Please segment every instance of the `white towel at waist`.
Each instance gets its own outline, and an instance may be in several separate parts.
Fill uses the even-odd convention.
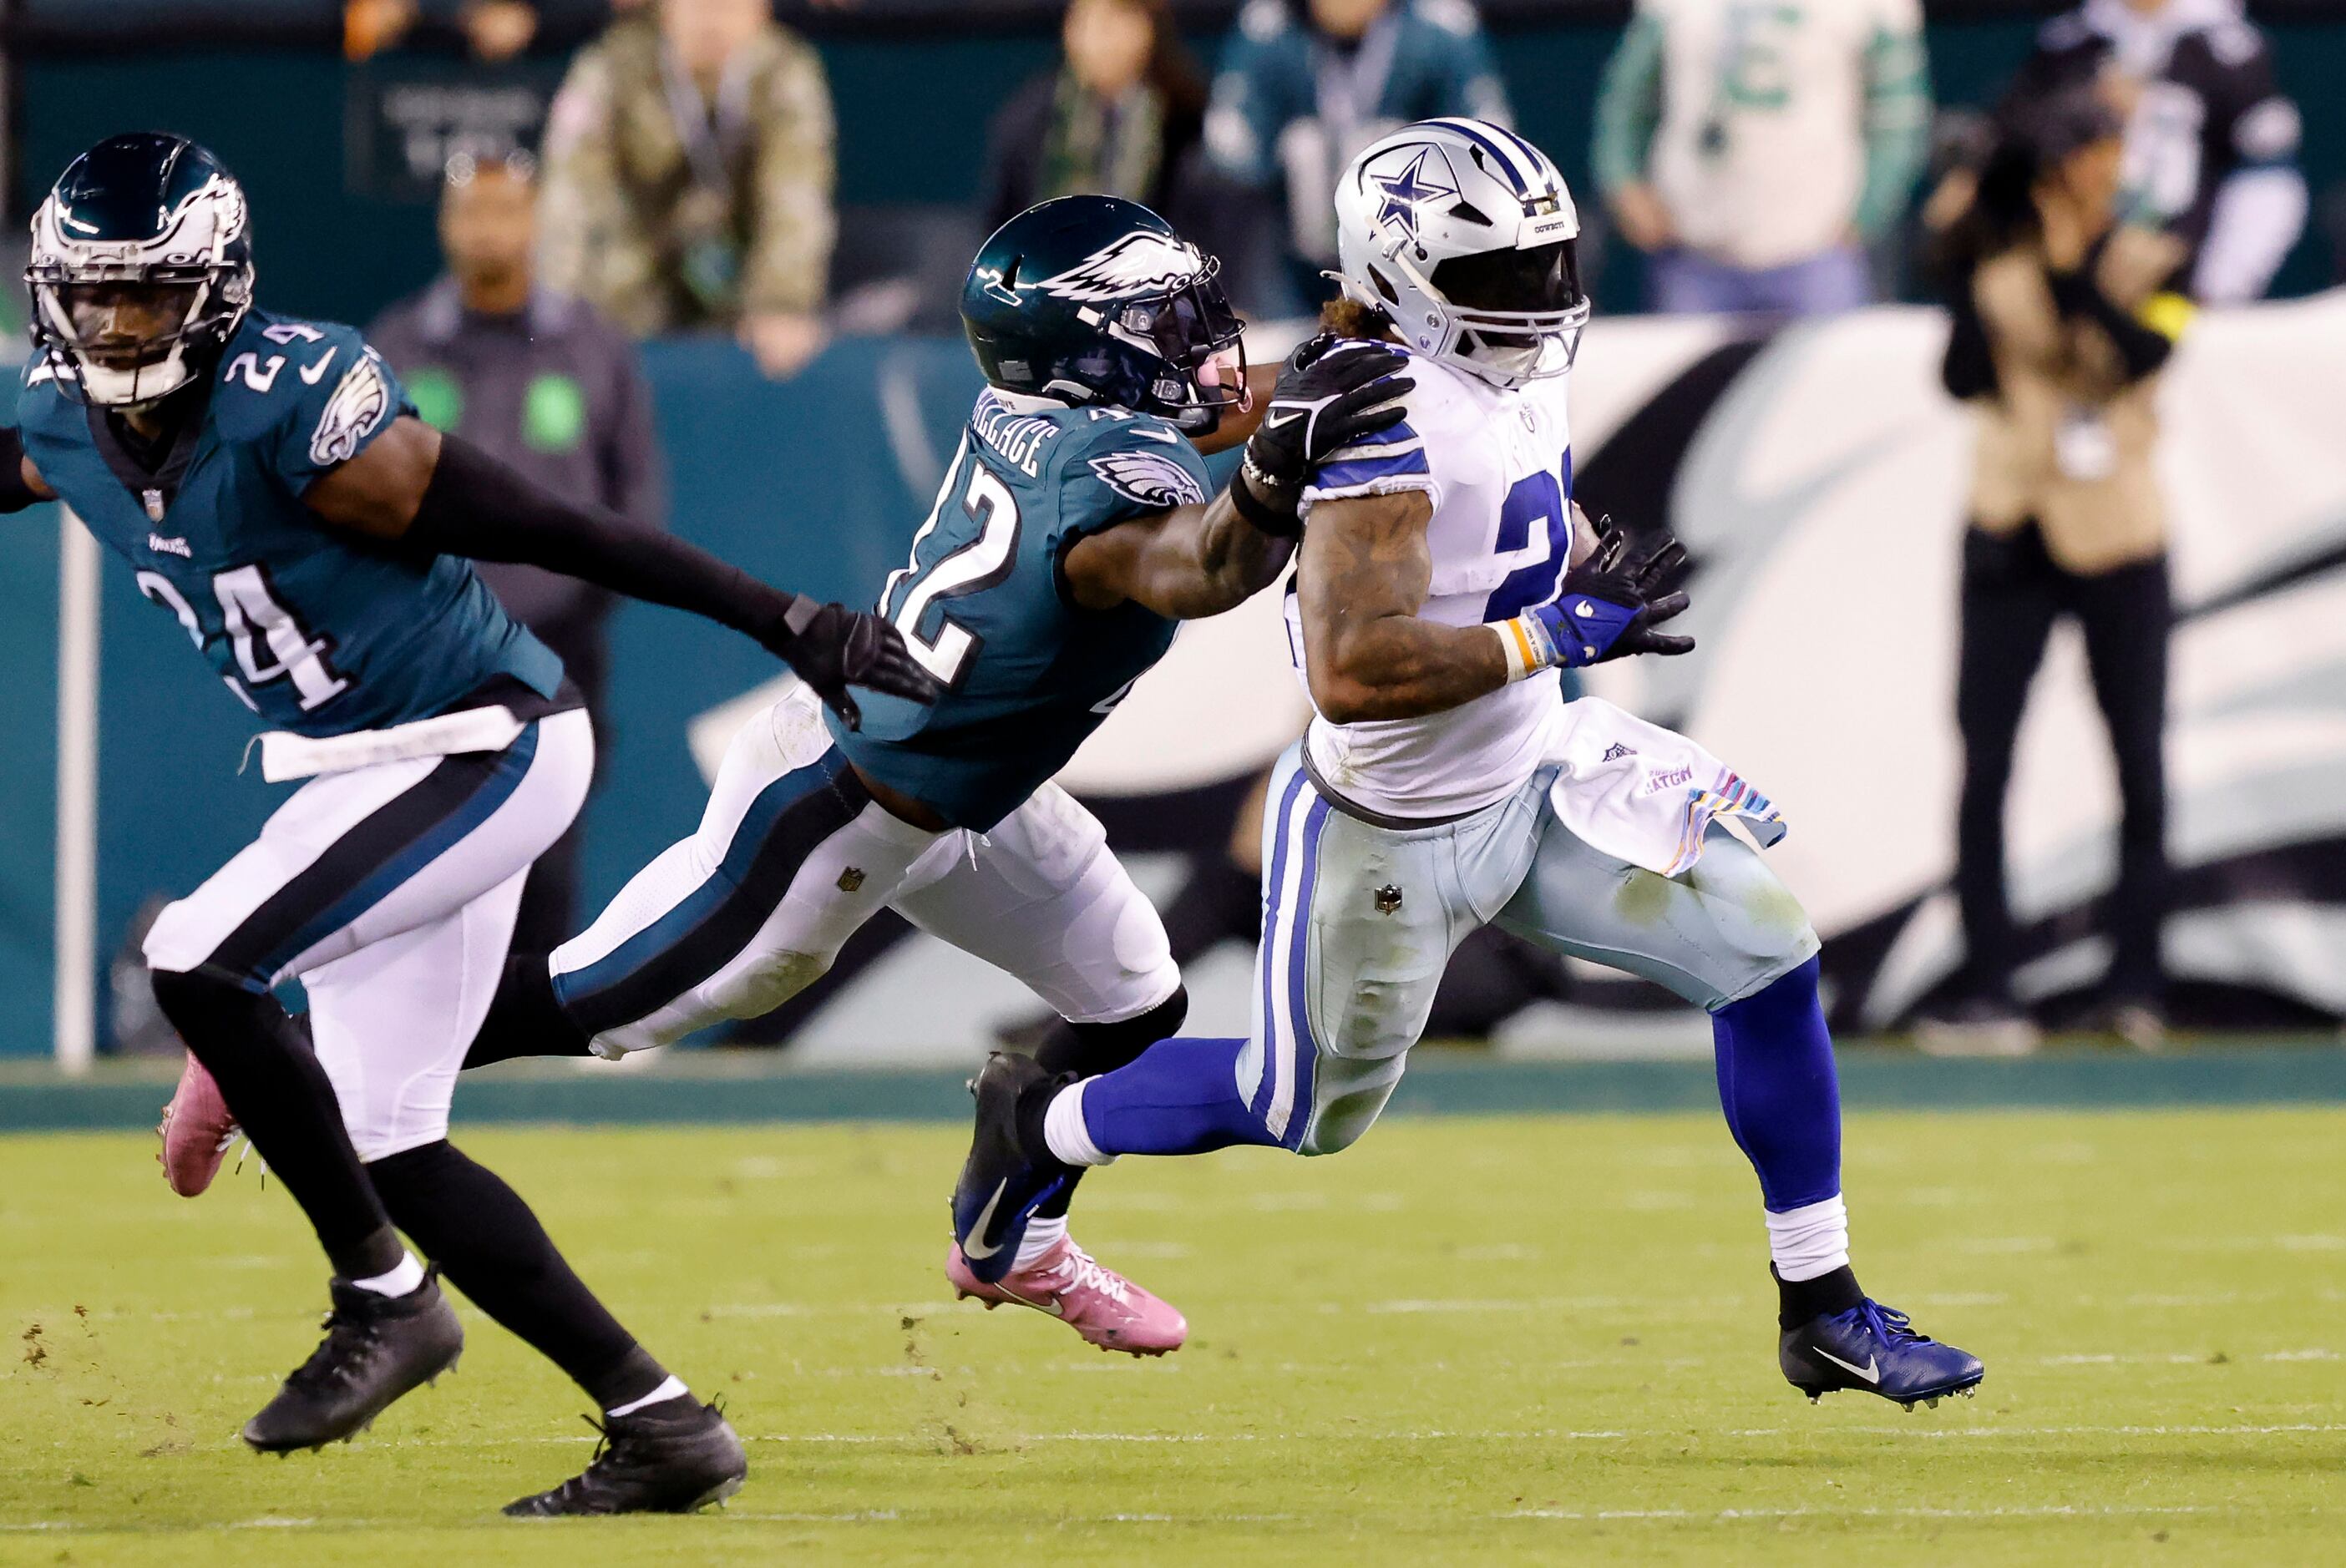
[[[528,726],[502,705],[457,711],[388,728],[323,738],[309,738],[277,730],[259,735],[264,779],[272,784],[419,758],[501,751],[513,743]]]
[[[1782,839],[1788,826],[1771,802],[1698,744],[1596,698],[1584,697],[1565,705],[1554,728],[1547,760],[1561,769],[1550,789],[1551,805],[1563,823],[1594,848],[1667,877],[1693,867],[1702,853],[1707,829],[1717,817],[1739,817],[1763,850]]]

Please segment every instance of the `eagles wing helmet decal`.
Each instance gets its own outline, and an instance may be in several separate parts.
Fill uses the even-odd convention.
[[[328,402],[311,442],[310,455],[314,464],[326,467],[347,461],[355,454],[362,441],[380,424],[390,409],[389,386],[376,355],[370,350],[345,375]]]
[[[1204,269],[1203,258],[1195,247],[1161,234],[1135,229],[1091,254],[1077,265],[1042,281],[1040,288],[1053,296],[1082,302],[1100,302],[1170,290],[1191,282]]]
[[[1094,473],[1113,490],[1127,499],[1152,508],[1202,504],[1207,499],[1195,476],[1168,455],[1146,451],[1121,451],[1091,458],[1088,464]]]

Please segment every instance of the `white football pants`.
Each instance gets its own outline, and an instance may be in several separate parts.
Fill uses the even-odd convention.
[[[663,1045],[722,1020],[755,1017],[783,1003],[828,970],[846,939],[884,905],[917,926],[1019,978],[1071,1023],[1118,1022],[1161,1004],[1180,983],[1159,918],[1111,852],[1098,820],[1056,785],[1046,785],[1007,819],[983,834],[956,830],[936,834],[902,821],[872,799],[824,728],[819,699],[800,687],[743,728],[727,752],[698,832],[666,850],[638,874],[586,932],[554,952],[550,964],[556,995],[606,1057]]]
[[[1670,879],[1596,851],[1559,821],[1547,803],[1555,769],[1543,769],[1513,796],[1455,820],[1427,828],[1380,825],[1350,813],[1322,792],[1301,764],[1300,743],[1282,757],[1271,778],[1264,823],[1264,938],[1258,955],[1254,1030],[1236,1065],[1239,1089],[1276,1137],[1306,1154],[1333,1153],[1358,1139],[1385,1105],[1424,1026],[1449,957],[1470,931],[1491,922],[1557,952],[1585,958],[1645,977],[1711,1011],[1758,992],[1814,956],[1821,945],[1800,906],[1746,842],[1716,825],[1696,866]]]
[[[311,778],[266,821],[259,837],[192,893],[163,910],[144,945],[150,968],[178,973],[209,967],[259,993],[293,976],[307,988],[315,1044],[360,1159],[370,1162],[445,1137],[454,1084],[500,982],[525,875],[533,862],[563,835],[585,802],[595,749],[588,715],[575,709],[534,722],[504,751],[404,760]]]

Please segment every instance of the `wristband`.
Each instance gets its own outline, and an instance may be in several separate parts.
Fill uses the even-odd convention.
[[[1506,682],[1513,684],[1547,668],[1553,661],[1553,644],[1544,629],[1530,615],[1484,625],[1498,639],[1507,666]]]
[[[1300,522],[1292,509],[1282,512],[1258,498],[1243,471],[1233,477],[1228,490],[1232,506],[1241,518],[1260,532],[1276,537],[1293,538],[1300,531]]]

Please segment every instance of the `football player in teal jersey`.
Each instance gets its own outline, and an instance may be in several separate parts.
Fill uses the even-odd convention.
[[[242,1433],[255,1450],[282,1453],[353,1436],[397,1398],[455,1363],[464,1332],[434,1278],[443,1268],[479,1307],[572,1374],[606,1412],[608,1444],[584,1474],[507,1512],[563,1513],[689,1509],[738,1487],[746,1468],[735,1434],[629,1336],[575,1276],[521,1198],[446,1140],[452,1085],[504,965],[525,874],[580,809],[593,760],[588,721],[558,659],[501,610],[464,557],[536,564],[736,626],[790,664],[852,729],[852,682],[916,703],[941,690],[882,620],[775,590],[678,541],[560,503],[480,451],[421,423],[392,372],[351,328],[288,319],[255,308],[248,206],[240,185],[209,153],[178,137],[134,134],[102,141],[66,169],[36,217],[29,282],[36,351],[26,369],[17,429],[0,431],[0,510],[59,498],[135,569],[142,594],[175,616],[239,702],[259,718],[265,776],[305,781],[219,873],[161,913],[145,944],[158,1000],[191,1050],[190,1083],[216,1092],[311,1219],[334,1269],[326,1339]],[[290,977],[308,990],[314,1050],[270,993]],[[427,1270],[399,1239],[403,1229],[434,1260]]]
[[[541,962],[517,956],[471,1060],[566,1050],[617,1056],[774,1008],[828,969],[846,938],[882,907],[1020,978],[1067,1022],[1041,1054],[1054,1074],[1111,1070],[1173,1030],[1188,1006],[1159,919],[1107,848],[1100,823],[1050,780],[1171,643],[1178,621],[1228,611],[1273,581],[1293,554],[1296,499],[1319,457],[1394,423],[1402,356],[1372,344],[1329,354],[1306,344],[1270,390],[1268,418],[1246,382],[1239,324],[1216,283],[1217,265],[1143,206],[1113,198],[1077,195],[1029,209],[987,239],[967,277],[961,307],[985,381],[934,504],[877,601],[944,694],[931,704],[874,697],[858,730],[800,691],[751,721],[730,746],[699,829],[639,872],[588,930]],[[963,1294],[1046,1310],[1102,1348],[1155,1355],[1179,1346],[1187,1327],[1173,1308],[1093,1260],[1066,1234],[1064,1205],[1040,1214],[1017,1257],[993,1259],[983,1280],[956,1248],[948,1275]],[[1245,438],[1246,462],[1217,494],[1199,453]]]

